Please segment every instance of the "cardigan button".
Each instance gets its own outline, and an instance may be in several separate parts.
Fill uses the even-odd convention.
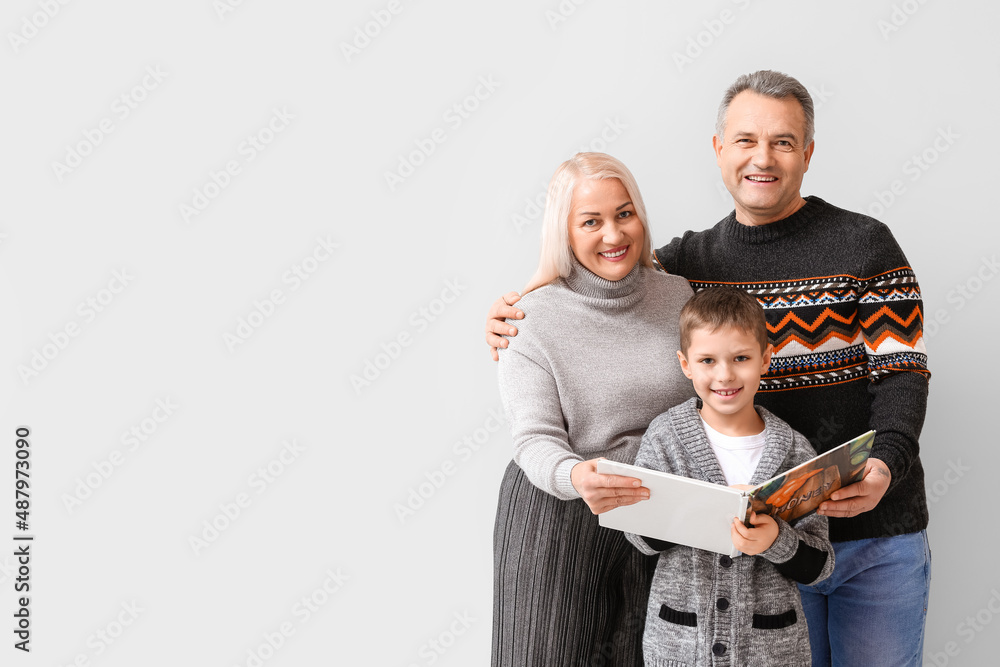
[[[727,598],[719,598],[717,601],[717,609],[721,611],[725,611],[729,608],[730,604]]]
[[[731,567],[733,563],[733,559],[727,555],[723,555],[720,559],[719,563],[722,567],[727,568]]]
[[[726,646],[721,643],[715,643],[712,648],[713,654],[717,656],[723,656],[726,651]]]

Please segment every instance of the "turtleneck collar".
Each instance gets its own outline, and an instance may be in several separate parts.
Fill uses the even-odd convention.
[[[636,303],[642,298],[644,283],[642,279],[642,266],[640,261],[624,278],[617,281],[610,281],[595,274],[585,267],[573,255],[572,260],[572,267],[569,275],[563,279],[570,290],[588,298],[604,301],[608,307],[623,307]]]
[[[806,203],[796,212],[785,218],[765,225],[753,226],[745,225],[737,221],[734,210],[723,222],[723,230],[725,234],[743,243],[750,244],[760,244],[770,242],[795,233],[812,223],[821,213],[821,209],[826,203],[818,197],[810,195],[804,198]]]

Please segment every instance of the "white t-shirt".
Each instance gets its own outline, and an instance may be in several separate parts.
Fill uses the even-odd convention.
[[[705,429],[709,442],[724,475],[727,485],[742,484],[749,484],[757,467],[766,443],[766,428],[758,434],[749,436],[729,436],[716,431],[702,419],[702,423]]]

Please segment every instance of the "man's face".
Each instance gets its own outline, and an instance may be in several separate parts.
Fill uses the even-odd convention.
[[[791,97],[780,99],[766,97],[750,91],[743,91],[733,98],[727,111],[724,139],[713,137],[713,144],[723,179],[734,200],[737,220],[745,225],[761,225],[780,220],[797,211],[804,204],[800,194],[802,178],[808,168],[814,144],[804,145],[805,129],[805,115],[798,101]]]

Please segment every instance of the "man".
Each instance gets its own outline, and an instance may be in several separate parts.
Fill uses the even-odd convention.
[[[735,211],[709,230],[687,233],[654,252],[663,270],[686,277],[696,291],[724,284],[739,286],[755,296],[765,309],[774,353],[769,371],[761,380],[757,401],[806,435],[820,453],[871,428],[878,432],[863,480],[840,490],[819,509],[830,518],[830,536],[837,557],[833,576],[814,587],[801,587],[815,665],[920,665],[930,577],[930,555],[925,531],[928,517],[918,440],[924,417],[929,376],[922,332],[922,305],[916,277],[887,227],[870,217],[836,208],[817,197],[800,196],[801,181],[813,155],[813,104],[808,92],[797,80],[775,71],[761,71],[740,77],[724,94],[712,143],[725,185],[734,199]],[[490,347],[504,346],[513,328],[502,320],[524,316],[511,306],[518,297],[512,292],[494,303],[486,331]]]

